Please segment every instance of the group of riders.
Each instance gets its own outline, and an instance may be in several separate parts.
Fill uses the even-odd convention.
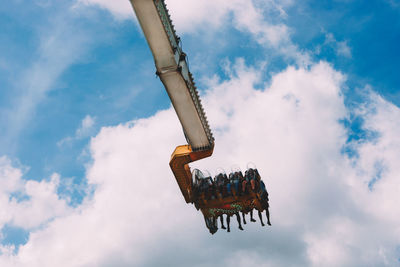
[[[246,224],[245,214],[250,213],[250,221],[253,222],[257,221],[253,217],[253,209],[257,209],[261,224],[263,227],[265,225],[262,219],[262,213],[265,209],[267,220],[267,224],[271,226],[269,212],[268,193],[266,187],[259,174],[258,170],[254,167],[250,167],[245,171],[245,175],[238,169],[231,172],[228,177],[223,171],[218,174],[212,179],[211,174],[206,177],[197,169],[193,171],[193,185],[194,203],[197,207],[199,202],[206,203],[210,201],[216,203],[212,200],[221,200],[222,203],[227,199],[240,199],[242,196],[246,199],[258,199],[260,205],[249,208],[244,205],[237,205],[239,209],[226,209],[220,208],[216,217],[208,218],[205,217],[207,226],[212,233],[211,225],[217,230],[217,217],[220,217],[221,228],[230,232],[230,217],[236,215],[240,231],[243,230],[240,213],[241,211],[242,215],[243,223]],[[224,213],[226,216],[227,228],[224,224]]]

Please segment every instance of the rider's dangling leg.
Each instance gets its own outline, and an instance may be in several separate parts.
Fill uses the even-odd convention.
[[[236,212],[236,215],[239,226],[238,228],[241,230],[243,230],[241,223],[239,212]]]
[[[251,210],[250,213],[250,221],[252,222],[256,222],[256,221],[253,217],[253,210]]]
[[[226,229],[226,227],[224,225],[223,218],[223,214],[221,214],[220,217],[221,227],[222,229]]]
[[[269,207],[267,207],[266,210],[267,223],[270,227],[271,226],[270,219]]]
[[[258,213],[260,220],[262,226],[266,226],[265,225],[263,222],[262,218],[262,214],[259,210]]]
[[[242,212],[243,223],[246,224],[245,215],[245,214],[246,213]]]

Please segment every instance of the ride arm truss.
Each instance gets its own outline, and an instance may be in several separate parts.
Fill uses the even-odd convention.
[[[186,202],[193,202],[192,182],[190,169],[187,163],[207,157],[212,155],[214,144],[214,139],[211,131],[196,88],[192,75],[189,70],[186,57],[180,45],[180,39],[176,34],[165,4],[164,0],[130,0],[154,58],[156,68],[156,72],[163,84],[168,94],[182,126],[188,145],[178,146],[171,156],[170,165],[176,179]]]
[[[185,55],[180,46],[180,39],[176,34],[165,4],[163,0],[130,0],[153,55],[156,67],[157,73],[163,83],[181,123],[186,137],[193,151],[207,150],[213,147],[214,140],[203,109],[192,75],[189,70]]]

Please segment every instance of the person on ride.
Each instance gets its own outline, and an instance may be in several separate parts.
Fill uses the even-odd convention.
[[[226,173],[223,173],[222,178],[223,176],[223,197],[230,196],[232,195],[231,185],[230,181],[227,176]]]
[[[237,213],[233,213],[236,215],[239,227],[237,227],[241,230],[244,230],[241,224],[241,222],[239,212],[235,212]],[[230,232],[230,217],[234,214],[227,214],[227,232]]]
[[[261,211],[259,210],[258,209],[258,213],[260,220],[262,226],[265,226],[264,222],[263,224],[262,216],[262,212],[264,209],[265,210],[267,219],[267,223],[270,227],[271,225],[270,219],[269,206],[268,201],[262,200],[261,202],[262,208],[263,210]]]
[[[249,169],[245,171],[244,180],[245,180],[244,184],[242,181],[243,191],[247,185],[247,184],[251,179],[250,180],[250,175],[251,169]]]
[[[256,222],[256,221],[253,217],[253,210],[252,208],[249,212],[250,212],[250,221],[252,222]],[[246,224],[245,216],[248,212],[246,212],[242,211],[242,215],[243,223]]]
[[[201,180],[200,178],[200,183],[199,190],[200,196],[204,197],[204,199],[209,199],[209,193],[208,195],[209,189],[209,184],[206,178],[202,178]]]
[[[221,227],[222,229],[226,229],[226,227],[224,225],[223,218],[223,214],[221,214],[220,217]]]
[[[260,184],[260,188],[261,194],[260,192],[261,198],[260,203],[261,201],[262,210],[258,210],[259,217],[261,222],[262,226],[264,226],[264,224],[262,220],[262,212],[264,210],[266,211],[267,223],[267,224],[271,226],[270,220],[269,205],[269,200],[268,193],[265,186],[264,182],[261,179]]]
[[[218,194],[220,198],[224,197],[225,193],[224,187],[225,189],[226,182],[222,173],[219,173],[214,179],[214,183],[217,188],[217,194]]]
[[[260,181],[260,189],[261,195],[264,193],[266,193],[268,197],[268,192],[267,193],[266,187],[263,181],[261,179]]]
[[[207,199],[216,199],[217,197],[216,190],[216,186],[211,177],[208,177],[206,178],[208,186],[207,193]]]
[[[213,234],[217,232],[218,230],[217,223],[217,219],[214,217],[207,217],[203,214],[205,220],[206,226],[211,234]]]
[[[232,184],[230,180],[228,180],[227,182],[226,189],[227,187],[227,192],[228,196],[231,196],[232,194]]]
[[[251,187],[254,192],[256,190],[257,178],[258,178],[254,169],[250,168],[248,171],[248,178],[250,181]]]
[[[257,181],[260,181],[261,179],[261,177],[258,171],[258,169],[255,169],[255,173]]]
[[[243,175],[241,175],[241,177],[240,181],[241,179],[242,191],[243,193],[247,193],[246,188],[247,190],[247,185],[249,184],[250,180],[248,175],[247,174],[244,178]],[[241,172],[239,173],[241,174]]]
[[[234,193],[233,191],[234,195],[240,195],[240,187],[239,189],[240,178],[237,174],[237,172],[233,173],[232,172],[229,176],[229,179],[232,186],[233,184]]]
[[[208,186],[205,180],[205,178],[203,174],[200,170],[196,169],[194,169],[192,173],[193,196],[193,200],[196,207],[196,204],[198,204],[200,199],[205,199],[205,194],[207,190],[207,186]]]
[[[225,172],[223,174],[224,188],[225,196],[226,196],[228,192],[226,191],[227,189],[228,183],[229,185],[229,180]]]
[[[192,192],[193,190],[193,196],[194,202],[198,202],[197,201],[199,197],[200,191],[200,187],[199,189],[200,182],[198,178],[196,177],[195,181],[193,183],[193,187]]]

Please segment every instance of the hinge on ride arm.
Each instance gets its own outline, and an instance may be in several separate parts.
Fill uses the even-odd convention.
[[[180,66],[175,67],[177,68],[172,67],[172,68],[170,67],[161,69],[161,71],[159,71],[157,70],[155,74],[158,76],[161,76],[159,75],[164,74],[172,72],[177,72],[181,73],[182,69],[182,67]]]

